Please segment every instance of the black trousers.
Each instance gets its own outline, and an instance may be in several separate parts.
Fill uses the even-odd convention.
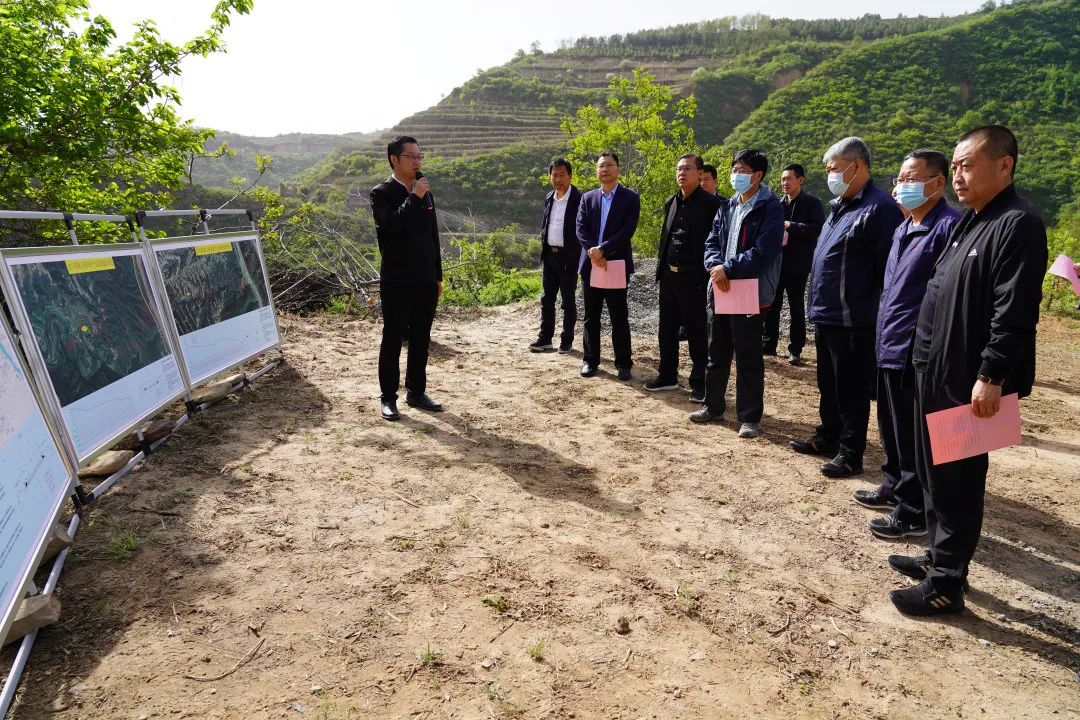
[[[820,325],[815,326],[815,338],[817,354],[817,380],[819,392],[819,413],[821,424],[817,427],[816,436],[830,444],[838,445],[843,454],[860,464],[865,451],[872,385],[875,366],[874,345],[875,327],[850,328]]]
[[[916,434],[916,456],[919,479],[922,483],[927,523],[929,551],[933,567],[927,576],[936,588],[944,594],[960,591],[978,542],[982,527],[988,458],[986,454],[938,465],[933,464],[925,414],[941,408],[942,404],[935,401],[942,391],[921,373],[917,373],[917,392],[915,409],[919,430]]]
[[[562,329],[559,346],[572,346],[577,316],[576,291],[577,283],[577,268],[572,265],[568,267],[564,264],[564,257],[567,250],[563,249],[558,252],[550,251],[544,259],[542,270],[542,293],[540,298],[541,314],[541,321],[538,341],[542,343],[551,342],[554,336],[556,316],[556,296],[561,294],[562,310]]]
[[[708,310],[710,314],[709,328],[708,357],[705,378],[705,404],[714,415],[723,413],[726,406],[725,396],[731,369],[733,355],[736,367],[736,406],[737,418],[740,422],[759,423],[762,417],[764,408],[764,361],[761,351],[761,340],[762,326],[760,314],[750,315],[714,315],[710,302]]]
[[[600,289],[592,288],[589,283],[589,273],[587,269],[582,275],[583,293],[585,312],[583,346],[583,361],[594,367],[600,363],[601,319],[602,309],[606,302],[610,321],[615,363],[616,368],[632,368],[631,341],[627,295],[627,289]]]
[[[383,321],[383,329],[379,357],[379,378],[382,400],[395,400],[399,389],[400,371],[399,365],[403,336],[408,333],[407,365],[405,383],[407,391],[418,394],[426,392],[426,372],[431,328],[438,300],[437,283],[410,284],[393,282],[383,282],[380,287]]]
[[[781,313],[784,293],[787,294],[790,316],[788,351],[797,356],[801,354],[806,342],[806,321],[805,292],[808,274],[781,274],[774,301],[763,316],[764,326],[762,345],[764,351],[770,354],[775,353],[779,344]]]
[[[667,270],[660,281],[658,342],[660,358],[658,376],[661,381],[676,382],[679,364],[679,329],[684,326],[692,365],[689,380],[692,389],[704,390],[706,365],[708,359],[707,340],[707,312],[705,294],[709,278],[702,271],[673,273]]]
[[[904,387],[901,381],[904,371],[899,369],[879,368],[877,372],[877,416],[884,456],[881,467],[884,477],[878,489],[881,494],[895,498],[897,505],[892,512],[894,517],[908,524],[922,526],[925,522],[925,512],[922,487],[918,478],[915,447],[915,388]]]

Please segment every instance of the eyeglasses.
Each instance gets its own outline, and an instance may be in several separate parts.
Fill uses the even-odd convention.
[[[901,184],[911,182],[919,182],[926,183],[942,175],[938,174],[923,179],[916,177],[904,177],[906,178],[897,177],[892,180],[892,187],[895,187]]]
[[[412,160],[421,161],[425,158],[423,154],[402,153],[398,156],[406,158]]]
[[[611,163],[606,163],[604,164],[598,164],[596,169],[604,170],[618,167],[618,165]]]

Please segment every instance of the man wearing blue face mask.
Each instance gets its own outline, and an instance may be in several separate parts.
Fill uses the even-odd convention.
[[[894,197],[911,215],[895,230],[886,267],[876,329],[877,385],[877,418],[884,456],[882,466],[883,480],[876,489],[854,491],[854,502],[873,509],[892,509],[890,514],[870,520],[869,527],[875,536],[887,539],[924,536],[926,532],[925,507],[915,462],[915,396],[913,384],[902,382],[921,305],[933,267],[961,214],[948,206],[943,197],[948,171],[948,158],[938,151],[922,149],[907,154],[894,184]]]
[[[871,155],[864,141],[857,137],[847,137],[834,145],[823,155],[830,190],[835,196],[813,255],[808,310],[809,319],[815,326],[820,423],[813,437],[788,443],[797,453],[836,456],[820,467],[823,474],[837,479],[862,473],[874,370],[874,336],[881,283],[893,233],[903,218],[892,197],[873,183],[870,176]]]
[[[758,309],[767,308],[773,300],[780,275],[784,214],[780,200],[762,183],[768,168],[768,161],[762,150],[748,149],[734,155],[730,178],[735,194],[717,213],[705,244],[705,268],[720,292],[730,292],[731,280],[758,279]],[[736,413],[741,424],[739,437],[757,438],[764,407],[764,362],[761,351],[762,325],[760,314],[714,314],[713,291],[710,286],[707,297],[709,316],[708,362],[705,373],[705,396],[702,408],[689,417],[693,422],[702,423],[722,420],[725,407],[725,397],[733,355],[736,367]]]

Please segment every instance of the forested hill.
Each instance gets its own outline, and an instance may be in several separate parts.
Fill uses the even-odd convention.
[[[491,228],[515,221],[532,230],[542,171],[548,158],[568,145],[559,121],[584,104],[602,104],[610,79],[642,65],[681,96],[693,94],[699,107],[694,124],[698,143],[711,149],[706,158],[722,166],[732,147],[763,146],[776,160],[801,161],[810,169],[812,186],[821,188],[821,151],[842,135],[858,133],[870,140],[880,177],[895,171],[904,152],[924,144],[947,149],[961,130],[981,122],[1000,121],[1016,126],[1022,141],[1021,180],[1037,188],[1036,202],[1049,218],[1080,191],[1080,154],[1076,146],[1080,81],[1080,0],[1036,0],[953,18],[916,18],[795,21],[762,17],[730,18],[603,38],[584,37],[552,53],[522,52],[505,65],[483,71],[428,110],[407,118],[364,149],[336,152],[301,176],[293,189],[306,198],[338,205],[350,194],[358,206],[370,185],[385,176],[385,136],[406,131],[419,137],[430,159],[424,170],[438,185],[443,208],[454,208]]]

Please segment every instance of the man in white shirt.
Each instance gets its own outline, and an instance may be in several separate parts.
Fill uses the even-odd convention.
[[[548,352],[554,349],[552,342],[555,328],[555,306],[557,294],[561,294],[563,315],[562,329],[558,350],[563,354],[572,350],[577,315],[576,298],[577,276],[582,250],[576,236],[575,222],[581,199],[581,191],[571,183],[572,168],[568,160],[559,158],[549,164],[549,176],[553,189],[545,198],[544,211],[541,228],[542,251],[541,256],[542,270],[541,323],[537,340],[528,347],[533,352]]]

